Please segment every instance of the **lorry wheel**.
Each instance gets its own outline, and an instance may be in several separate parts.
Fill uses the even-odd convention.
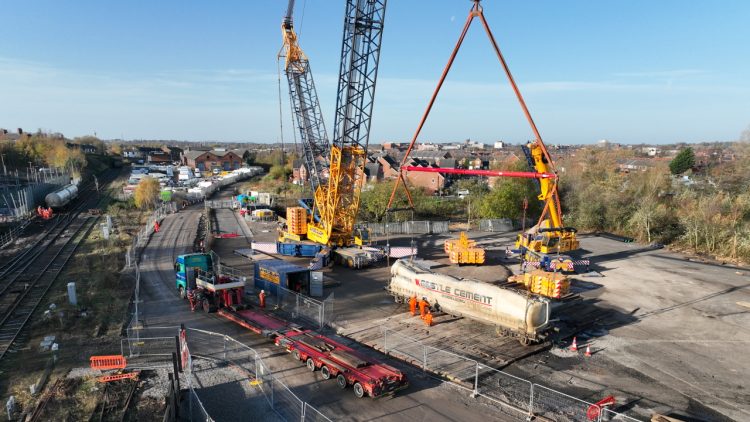
[[[347,381],[343,374],[339,374],[336,379],[338,385],[341,389],[345,389],[347,386]]]
[[[293,356],[295,360],[301,360],[301,357],[299,351],[295,350],[292,353]]]
[[[520,344],[524,346],[524,347],[528,347],[529,346],[533,343],[532,340],[526,337],[523,337],[519,339]]]
[[[327,366],[322,366],[320,370],[321,372],[322,378],[325,380],[327,380],[331,378],[331,374],[329,368],[325,367]]]
[[[356,383],[355,383],[353,387],[354,393],[356,397],[360,398],[364,397],[364,390],[360,383],[358,382]]]
[[[355,268],[355,266],[353,258],[349,257],[348,259],[347,257],[347,266],[350,268]]]
[[[312,358],[308,358],[306,362],[306,365],[308,369],[312,372],[314,372],[316,368],[315,369],[315,364]]]
[[[179,288],[179,296],[181,299],[185,299],[186,297],[185,289],[181,286]]]
[[[205,298],[202,302],[202,306],[204,311],[207,313],[211,312],[210,311],[210,304],[208,300],[206,299]]]

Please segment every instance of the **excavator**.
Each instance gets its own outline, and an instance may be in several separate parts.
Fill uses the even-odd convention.
[[[335,262],[357,268],[382,258],[382,252],[362,247],[368,243],[368,232],[357,228],[355,222],[359,209],[361,189],[365,179],[364,170],[368,145],[383,28],[386,0],[347,0],[346,7],[334,124],[333,141],[329,143],[308,59],[299,45],[293,22],[294,0],[290,0],[282,25],[282,32],[285,66],[292,106],[302,142],[304,164],[309,171],[313,197],[312,203],[301,200],[301,204],[307,211],[306,224],[296,224],[296,233],[285,230],[279,242],[299,242],[304,236],[309,241],[331,250],[331,255]]]

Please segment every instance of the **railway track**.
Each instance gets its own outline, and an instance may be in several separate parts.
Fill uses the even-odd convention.
[[[84,214],[84,210],[95,207],[99,199],[98,195],[90,195],[66,215],[60,215],[49,231],[30,248],[15,257],[2,269],[0,280],[0,362],[10,353],[15,352],[14,345],[26,341],[24,329],[65,266],[73,256],[79,245],[97,224],[99,217]],[[82,194],[92,189],[92,184],[81,190]]]

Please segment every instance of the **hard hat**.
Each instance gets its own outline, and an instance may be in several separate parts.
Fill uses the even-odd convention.
[[[260,292],[264,294],[266,292],[264,290],[260,290],[262,291]]]

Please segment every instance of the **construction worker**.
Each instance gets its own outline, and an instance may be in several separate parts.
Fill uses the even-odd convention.
[[[154,224],[154,230],[157,234],[159,232],[160,226],[158,221],[155,221]]]
[[[423,318],[425,323],[427,327],[431,327],[433,320],[433,316],[431,312],[432,311],[427,310],[427,312]]]
[[[422,298],[419,302],[420,316],[421,320],[425,318],[427,308],[429,307],[429,303],[426,301],[426,297],[422,297]]]
[[[261,309],[265,309],[266,301],[266,295],[264,290],[260,290],[262,291],[259,294],[259,299],[260,307]]]
[[[409,301],[409,305],[411,316],[415,316],[416,314],[417,300],[416,294],[415,294],[410,297]]]
[[[194,293],[192,289],[188,289],[187,291],[187,295],[186,296],[190,304],[191,310],[192,312],[193,310],[194,312],[196,303],[195,302],[195,297]]]

